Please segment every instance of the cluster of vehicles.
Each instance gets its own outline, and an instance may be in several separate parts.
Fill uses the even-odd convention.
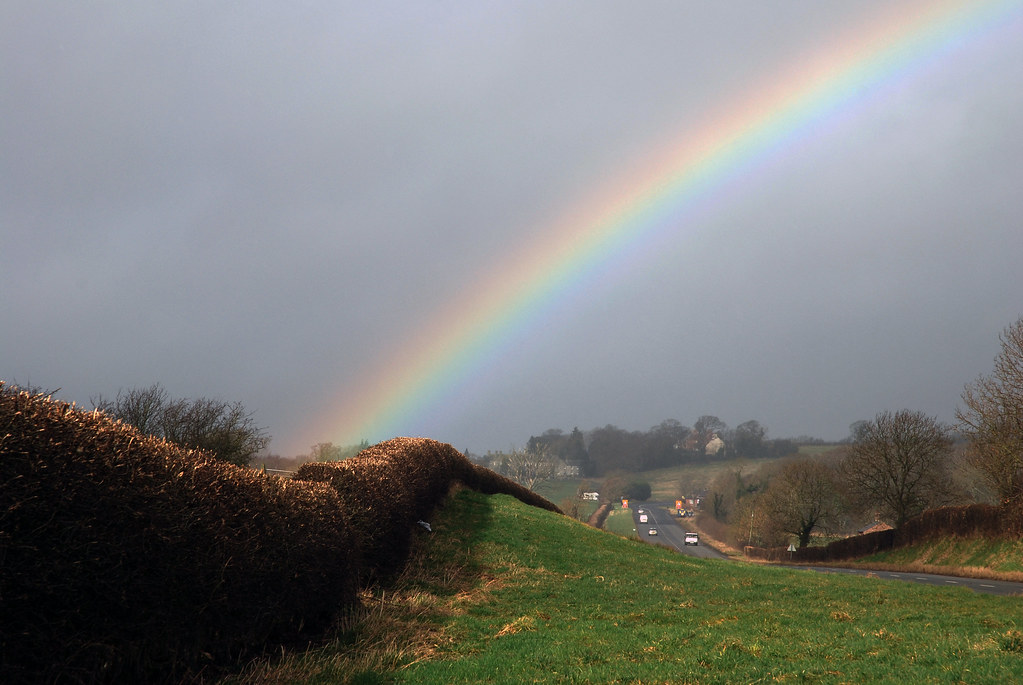
[[[687,531],[684,536],[684,545],[699,545],[699,538],[698,533]],[[650,524],[650,515],[643,509],[639,509],[638,512],[640,524]],[[651,526],[648,530],[648,536],[657,536],[659,533],[656,527]]]

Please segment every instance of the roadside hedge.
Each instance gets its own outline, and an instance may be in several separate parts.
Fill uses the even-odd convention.
[[[790,552],[784,547],[772,548],[744,547],[745,555],[750,558],[772,561],[820,562],[850,559],[870,555],[878,552],[940,537],[956,536],[965,538],[978,537],[1017,539],[1023,536],[1023,509],[1013,504],[994,505],[986,504],[943,507],[926,511],[910,520],[899,528],[852,536],[820,547],[806,547]]]
[[[470,462],[450,446],[429,440],[401,438],[374,446],[349,461],[307,465],[291,480],[228,464],[141,433],[98,412],[86,412],[51,398],[19,391],[0,382],[0,683],[202,682],[215,679],[258,655],[322,638],[341,612],[355,603],[360,583],[401,568],[418,520],[428,517],[456,481],[488,493],[505,492],[533,505],[557,511],[557,507],[515,483]]]
[[[144,435],[97,412],[81,412],[70,405],[0,387],[0,672],[0,682],[80,682],[157,681],[194,676],[260,651],[265,645],[293,643],[327,628],[336,608],[355,600],[357,563],[350,554],[356,548],[335,491],[320,484],[270,478]]]
[[[453,484],[458,483],[487,494],[507,493],[528,504],[561,513],[556,506],[517,483],[471,462],[450,445],[427,439],[402,437],[390,440],[366,449],[353,458],[342,461],[304,464],[294,475],[295,480],[326,483],[336,491],[361,547],[364,581],[379,575],[388,575],[400,570],[407,556],[412,534],[445,498]]]

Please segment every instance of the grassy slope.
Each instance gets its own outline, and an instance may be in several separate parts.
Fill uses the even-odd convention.
[[[746,682],[804,680],[815,682],[1009,682],[1023,679],[1023,600],[974,594],[970,591],[691,558],[600,531],[501,496],[488,497],[464,490],[455,496],[433,522],[435,533],[421,536],[422,547],[409,574],[393,586],[364,596],[367,615],[342,634],[340,641],[247,679],[298,682],[520,683],[525,682]]]
[[[599,502],[593,501],[577,500],[577,493],[580,485],[583,481],[579,479],[566,479],[545,481],[535,486],[535,492],[555,504],[561,506],[566,499],[572,499],[578,504],[579,510],[578,518],[584,522],[599,506]]]
[[[882,568],[893,566],[937,573],[948,573],[954,575],[1001,578],[1008,580],[1023,580],[1023,540],[994,540],[982,538],[947,538],[883,552],[856,560],[856,564]]]

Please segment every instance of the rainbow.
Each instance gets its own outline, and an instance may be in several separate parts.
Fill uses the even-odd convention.
[[[490,279],[473,287],[433,317],[423,329],[410,331],[403,343],[384,353],[359,381],[341,390],[306,433],[347,445],[366,439],[372,442],[406,433],[499,359],[509,342],[521,339],[559,303],[578,294],[587,283],[621,261],[684,230],[682,219],[721,189],[785,151],[861,101],[884,94],[885,88],[952,56],[959,47],[977,42],[1000,26],[1021,20],[1023,0],[938,1],[899,6],[840,40],[825,53],[771,79],[764,88],[714,112],[704,127],[679,135],[673,144],[657,143],[665,152],[611,187],[598,189],[551,225],[539,239],[491,271]]]

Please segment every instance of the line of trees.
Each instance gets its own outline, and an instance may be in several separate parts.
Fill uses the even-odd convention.
[[[928,509],[964,500],[964,489],[956,487],[953,476],[953,447],[952,428],[918,411],[903,410],[895,412],[883,411],[872,420],[855,423],[851,442],[821,458],[801,457],[771,463],[751,473],[744,474],[741,467],[721,474],[711,486],[712,512],[717,519],[730,524],[734,543],[776,547],[794,540],[800,548],[809,544],[814,533],[847,532],[876,520],[897,526]]]
[[[527,451],[544,450],[556,459],[570,467],[578,469],[578,475],[586,477],[602,477],[616,471],[642,471],[688,463],[737,458],[757,459],[789,455],[799,451],[796,442],[786,439],[768,439],[766,427],[753,419],[730,429],[725,422],[712,415],[702,415],[689,427],[674,419],[666,420],[646,431],[629,431],[610,424],[584,433],[577,428],[568,433],[558,429],[550,429],[538,436],[531,436],[526,447]]]
[[[848,530],[853,521],[883,520],[897,528],[925,510],[975,499],[977,491],[966,486],[962,479],[963,467],[972,470],[967,479],[981,478],[1000,503],[1023,503],[1023,317],[1000,334],[1001,347],[992,373],[964,386],[961,407],[956,410],[957,426],[947,425],[917,410],[882,411],[872,420],[852,423],[848,443],[823,459],[797,458],[744,474],[741,467],[721,474],[712,485],[710,496],[713,516],[731,525],[733,542],[772,547],[796,539],[800,547],[807,545],[814,531]]]

